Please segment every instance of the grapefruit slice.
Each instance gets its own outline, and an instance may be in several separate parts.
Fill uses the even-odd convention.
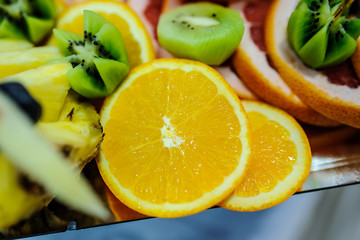
[[[355,127],[360,128],[360,81],[355,72],[349,60],[337,66],[320,71],[305,66],[288,44],[286,31],[289,18],[292,12],[295,8],[298,2],[297,0],[274,0],[267,15],[265,25],[265,42],[270,57],[274,65],[283,79],[294,92],[303,102],[322,114],[339,122]]]
[[[321,126],[330,126],[339,125],[339,123],[325,117],[308,106],[303,103],[293,92],[287,85],[278,73],[273,67],[268,57],[267,50],[264,41],[264,23],[266,14],[272,1],[250,0],[246,0],[230,4],[231,8],[239,11],[244,21],[245,27],[243,38],[233,58],[233,63],[234,67],[244,83],[255,93],[267,102],[283,109],[299,120],[309,124]]]
[[[137,14],[144,24],[149,34],[154,47],[156,53],[157,53],[160,47],[156,37],[156,27],[160,16],[163,3],[163,0],[127,0],[127,3]]]

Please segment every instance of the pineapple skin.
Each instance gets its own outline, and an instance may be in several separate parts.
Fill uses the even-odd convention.
[[[103,133],[98,114],[93,106],[82,98],[76,93],[70,90],[67,95],[57,121],[53,122],[38,122],[35,127],[61,151],[64,153],[68,160],[74,163],[74,167],[81,171],[83,167],[97,155],[99,146],[103,138]],[[5,157],[0,155],[0,230],[4,230],[27,218],[48,204],[54,196],[42,191],[30,191],[22,182],[22,173],[7,161]],[[33,187],[41,187],[36,182]],[[56,180],[61,182],[61,179]]]

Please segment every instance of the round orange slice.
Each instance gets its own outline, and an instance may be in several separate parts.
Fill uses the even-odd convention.
[[[250,162],[249,169],[237,189],[224,201],[219,205],[225,208],[240,211],[253,211],[265,209],[276,205],[286,200],[298,190],[299,190],[309,174],[311,163],[311,152],[308,140],[300,125],[288,114],[284,111],[259,102],[246,100],[242,102],[248,115],[253,137],[252,148],[252,158]]]
[[[218,203],[231,193],[239,183],[246,169],[250,153],[250,136],[247,117],[239,99],[221,75],[209,66],[195,61],[180,59],[158,59],[142,65],[133,70],[114,94],[106,99],[101,112],[101,120],[105,135],[98,157],[98,166],[105,183],[117,198],[127,206],[145,215],[160,217],[178,217],[200,212]]]
[[[235,73],[231,66],[231,63],[228,61],[223,64],[219,66],[214,67],[227,81],[231,86],[232,88],[241,99],[256,100],[260,98],[252,92],[243,82],[241,78]],[[186,1],[178,0],[163,0],[163,2],[162,13],[163,13],[177,7],[182,5],[182,4],[186,3]],[[159,47],[157,53],[157,57],[160,58],[165,58],[174,57],[159,45]]]
[[[289,18],[298,3],[298,0],[274,0],[267,15],[265,25],[265,41],[269,55],[274,65],[283,79],[299,98],[306,104],[317,111],[331,119],[355,127],[360,127],[360,80],[356,75],[350,62],[348,61],[340,65],[320,71],[312,69],[303,64],[288,44],[286,31]]]
[[[305,104],[295,95],[273,67],[269,59],[264,41],[264,27],[265,17],[272,1],[252,0],[246,0],[234,3],[230,5],[231,8],[239,11],[244,20],[245,28],[243,38],[233,58],[233,64],[236,71],[240,76],[244,83],[255,93],[267,102],[281,108],[289,113],[296,118],[303,122],[314,125],[323,126],[332,126],[339,125],[339,123],[325,117]]]
[[[131,68],[139,65],[155,58],[155,52],[149,34],[141,20],[137,15],[127,4],[113,0],[106,0],[104,1],[86,1],[75,4],[70,7],[59,17],[56,28],[79,34],[83,34],[83,10],[91,10],[100,14],[119,29],[123,37],[129,57]]]

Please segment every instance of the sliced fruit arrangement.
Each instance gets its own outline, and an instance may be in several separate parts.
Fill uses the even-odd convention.
[[[228,59],[240,42],[244,31],[243,21],[238,12],[221,6],[216,4],[208,3],[194,3],[182,6],[165,13],[161,15],[157,30],[158,39],[161,46],[173,55],[177,57],[197,60],[210,65],[219,65]]]
[[[135,68],[112,96],[106,99],[101,112],[101,121],[105,135],[98,157],[98,166],[105,183],[118,199],[131,208],[145,215],[163,217],[177,217],[199,212],[218,203],[233,191],[243,176],[249,159],[251,138],[247,118],[239,99],[221,75],[207,65],[195,61],[178,59],[158,59]]]
[[[259,102],[251,101],[242,101],[250,123],[253,140],[252,143],[252,157],[248,170],[243,179],[235,191],[224,201],[219,205],[226,208],[239,211],[253,211],[260,210],[274,206],[286,200],[301,188],[309,173],[311,164],[311,152],[308,140],[303,130],[293,117],[281,110]]]
[[[271,1],[253,0],[246,0],[229,4],[232,9],[239,11],[245,23],[245,30],[243,38],[232,60],[233,65],[240,77],[249,88],[267,102],[279,107],[288,112],[301,121],[310,124],[322,126],[330,126],[339,125],[339,123],[325,117],[302,102],[290,89],[272,65],[268,55],[264,40],[264,26],[266,14],[271,4]]]
[[[106,96],[112,93],[119,84],[128,73],[130,68],[128,56],[124,42],[121,33],[114,25],[110,23],[99,14],[88,10],[84,10],[84,36],[62,30],[54,29],[54,33],[58,47],[62,54],[66,56],[65,58],[58,60],[70,62],[73,68],[66,73],[66,75],[69,81],[71,88],[83,96],[89,98],[97,98]]]
[[[299,1],[293,0],[277,0],[273,2],[267,16],[265,26],[265,36],[266,44],[271,60],[281,76],[292,90],[303,102],[322,114],[330,118],[345,124],[355,127],[360,127],[360,82],[358,77],[357,77],[349,60],[339,65],[319,71],[308,67],[299,59],[287,41],[288,35],[286,31],[291,13],[296,9]],[[321,16],[321,11],[316,12],[316,9],[312,10]]]
[[[44,39],[50,32],[55,22],[55,18],[57,13],[56,6],[53,0],[0,0],[0,38],[17,38],[29,40],[34,43],[38,43]]]
[[[196,213],[218,204],[226,208],[241,211],[253,211],[271,207],[284,201],[301,188],[309,172],[311,161],[311,152],[307,138],[300,125],[284,111],[260,102],[242,101],[238,98],[256,99],[260,98],[283,109],[303,122],[324,126],[333,126],[341,123],[360,128],[360,82],[349,60],[339,65],[340,60],[349,57],[350,49],[356,49],[351,61],[356,69],[358,47],[353,44],[358,35],[359,19],[351,20],[344,15],[346,1],[295,0],[276,0],[269,2],[259,0],[223,1],[219,4],[179,0],[147,1],[128,0],[135,11],[120,1],[113,0],[99,1],[56,0],[55,13],[38,15],[45,7],[35,14],[38,18],[61,13],[49,42],[57,46],[32,47],[40,42],[31,36],[38,31],[45,31],[45,24],[40,23],[36,31],[33,24],[22,34],[26,40],[1,39],[5,45],[0,47],[0,82],[22,83],[42,108],[42,114],[34,117],[36,130],[70,161],[79,172],[95,156],[101,176],[107,185],[106,196],[111,210],[118,221],[142,218],[147,216],[166,217],[178,217]],[[41,183],[10,163],[1,151],[0,161],[0,182],[8,182],[0,191],[0,209],[10,206],[6,211],[0,211],[0,229],[8,227],[43,207],[53,198]],[[0,6],[16,6],[14,11],[23,20],[7,24],[12,18],[0,7],[0,31],[15,32],[12,26],[29,20],[23,13],[44,0],[0,0]],[[101,98],[101,118],[96,111],[86,98]],[[155,48],[159,57],[172,56],[194,59],[204,62],[174,58],[155,59]],[[318,68],[335,65],[330,69],[313,70],[306,65]],[[310,52],[321,53],[310,59]],[[233,67],[246,84],[235,73]],[[341,77],[335,71],[341,71]]]
[[[20,49],[16,51],[8,51],[0,53],[0,78],[2,78],[15,74],[22,72],[27,70],[36,68],[46,64],[50,60],[63,57],[62,56],[57,48],[53,46],[43,46],[41,47],[30,47],[26,49]]]
[[[59,119],[56,123],[36,123],[37,129],[31,125],[29,121],[21,111],[15,111],[16,106],[7,97],[3,98],[5,94],[15,99],[16,104],[29,113],[34,123],[39,117],[39,108],[29,96],[19,88],[20,84],[12,82],[1,85],[1,111],[7,115],[1,119],[0,127],[3,131],[0,140],[2,151],[0,160],[1,172],[0,203],[0,229],[6,228],[28,217],[49,203],[56,193],[60,199],[77,209],[82,209],[88,213],[92,213],[99,217],[106,216],[106,210],[103,209],[101,204],[86,185],[79,179],[81,183],[77,184],[77,176],[75,168],[81,169],[97,152],[97,147],[102,138],[102,133],[98,115],[92,106],[82,100],[72,92],[69,93]],[[67,158],[61,157],[60,152],[64,153]],[[53,149],[54,146],[58,148],[58,152]],[[23,140],[17,139],[20,134]],[[39,150],[38,146],[42,146],[43,150]],[[17,150],[21,144],[21,151]],[[69,185],[68,181],[75,181]],[[64,160],[68,163],[63,165]]]
[[[116,26],[120,31],[124,39],[131,67],[133,67],[146,62],[155,58],[155,52],[149,35],[142,21],[132,9],[124,3],[116,1],[106,0],[108,1],[87,1],[75,4],[66,10],[59,18],[56,25],[56,28],[78,34],[83,34],[83,10],[90,10],[99,13],[108,21]],[[54,44],[55,40],[49,41]]]

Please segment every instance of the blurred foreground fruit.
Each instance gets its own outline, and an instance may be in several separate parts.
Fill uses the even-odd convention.
[[[59,118],[56,122],[39,122],[36,126],[41,133],[62,152],[74,165],[80,172],[83,166],[95,156],[98,150],[98,146],[102,139],[102,129],[99,122],[99,116],[91,105],[72,92],[68,93]],[[31,216],[35,212],[46,206],[53,197],[47,193],[41,185],[28,177],[18,169],[13,166],[4,156],[0,156],[0,184],[0,229],[7,228],[16,223]]]

